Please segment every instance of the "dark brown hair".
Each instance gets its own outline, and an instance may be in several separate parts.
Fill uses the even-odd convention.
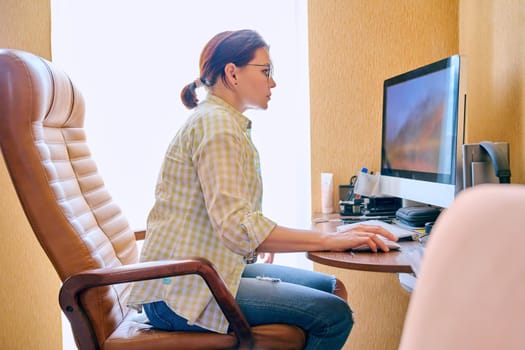
[[[256,50],[260,48],[268,48],[268,46],[260,35],[256,32],[252,30],[240,30],[236,31],[228,31],[217,34],[207,43],[202,52],[200,58],[200,75],[198,79],[187,85],[181,90],[181,98],[184,105],[189,109],[196,107],[198,102],[195,91],[201,84],[207,87],[212,87],[220,77],[225,84],[228,84],[226,78],[224,68],[229,63],[233,63],[239,67],[245,66],[253,59]]]

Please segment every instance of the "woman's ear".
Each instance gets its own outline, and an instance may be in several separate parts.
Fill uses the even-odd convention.
[[[237,85],[237,75],[236,77],[237,68],[235,64],[233,63],[227,63],[225,67],[225,75],[229,84],[232,85]]]

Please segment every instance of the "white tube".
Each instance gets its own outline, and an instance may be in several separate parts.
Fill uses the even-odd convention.
[[[321,173],[321,201],[322,213],[324,214],[333,213],[333,173]]]

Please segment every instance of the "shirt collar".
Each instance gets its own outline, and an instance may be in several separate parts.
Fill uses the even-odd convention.
[[[207,102],[215,104],[223,107],[227,109],[234,116],[236,120],[245,132],[251,128],[252,123],[250,119],[236,109],[231,105],[224,100],[217,96],[212,94],[213,93],[208,93],[206,100]]]

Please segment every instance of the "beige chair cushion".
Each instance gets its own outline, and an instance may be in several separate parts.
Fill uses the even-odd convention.
[[[439,218],[431,234],[414,292],[410,301],[400,345],[400,350],[509,349],[524,349],[525,313],[525,224],[521,221],[525,213],[525,185],[480,185],[460,193],[455,202]]]
[[[104,345],[104,350],[148,350],[152,349],[152,344],[155,344],[155,350],[177,350],[196,349],[195,344],[199,344],[199,349],[205,350],[210,349],[231,349],[235,348],[237,341],[233,334],[226,335],[214,333],[176,332],[168,332],[152,329],[146,322],[147,320],[144,315],[131,312],[110,337],[106,341]],[[273,324],[268,325],[263,325],[252,328],[254,339],[257,345],[256,349],[269,349],[292,350],[297,349],[297,340],[301,339],[304,345],[304,332],[298,327]]]

